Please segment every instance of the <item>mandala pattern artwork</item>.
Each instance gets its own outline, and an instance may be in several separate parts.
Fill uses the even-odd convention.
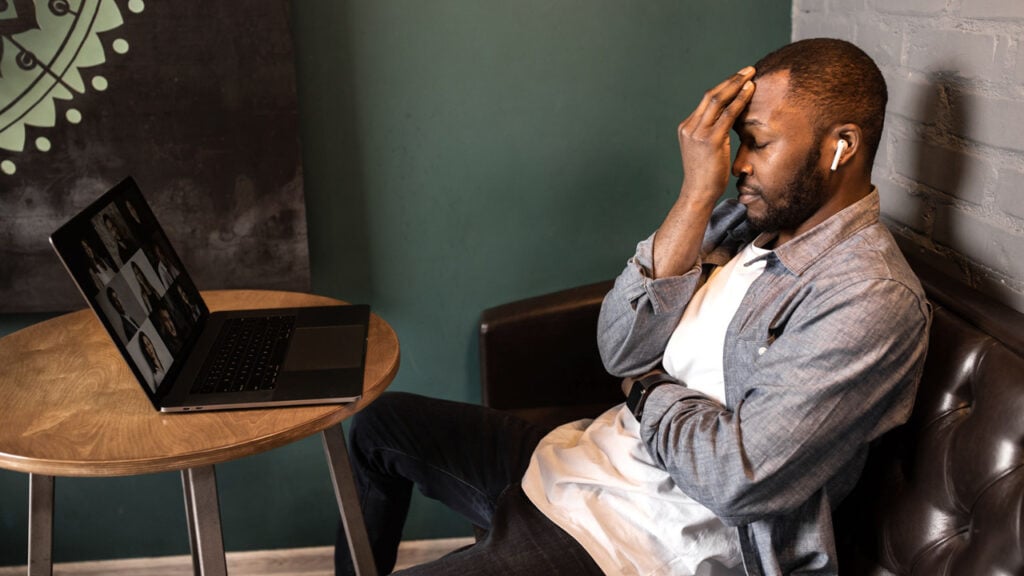
[[[127,41],[114,35],[100,34],[116,30],[124,24],[124,15],[114,0],[0,0],[0,178],[16,174],[19,155],[46,153],[59,144],[51,141],[46,130],[62,122],[77,124],[86,121],[88,113],[76,107],[76,98],[90,91],[105,92],[110,80],[101,73],[109,58],[128,54],[130,47]],[[146,9],[143,0],[131,0],[126,4],[129,12],[137,14]]]

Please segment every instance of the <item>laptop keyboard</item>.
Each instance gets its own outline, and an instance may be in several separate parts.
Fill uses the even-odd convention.
[[[294,316],[272,316],[268,317],[253,317],[233,318],[226,321],[199,378],[192,388],[192,393],[217,393],[250,390],[268,390],[273,389],[294,324]]]

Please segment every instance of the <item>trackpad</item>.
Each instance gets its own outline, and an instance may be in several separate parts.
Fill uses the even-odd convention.
[[[343,326],[325,326],[296,328],[292,335],[288,351],[282,366],[282,371],[295,371],[326,370],[346,368],[356,368],[361,366],[364,354],[366,328],[362,325],[345,325]]]

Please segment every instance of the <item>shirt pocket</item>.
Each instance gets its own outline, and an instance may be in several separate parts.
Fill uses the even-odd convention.
[[[738,337],[737,337],[731,351],[734,359],[742,365],[754,366],[765,355],[769,352],[773,341],[765,334],[759,335],[752,334]]]
[[[765,356],[769,354],[776,340],[781,336],[784,326],[778,318],[772,319],[763,316],[747,324],[735,336],[731,346],[726,347],[730,349],[727,353],[726,366],[730,365],[728,355],[732,353],[732,359],[735,363],[735,369],[742,371],[745,378]]]

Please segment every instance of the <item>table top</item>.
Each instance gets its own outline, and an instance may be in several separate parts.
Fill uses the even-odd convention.
[[[0,339],[0,468],[54,476],[120,476],[169,471],[214,464],[258,453],[304,438],[342,421],[378,397],[397,374],[399,363],[399,342],[389,324],[371,313],[363,398],[352,404],[170,414],[156,411],[93,312],[86,309],[36,324]],[[210,310],[313,306],[342,303],[331,298],[292,292],[249,290],[204,291],[204,298]]]

